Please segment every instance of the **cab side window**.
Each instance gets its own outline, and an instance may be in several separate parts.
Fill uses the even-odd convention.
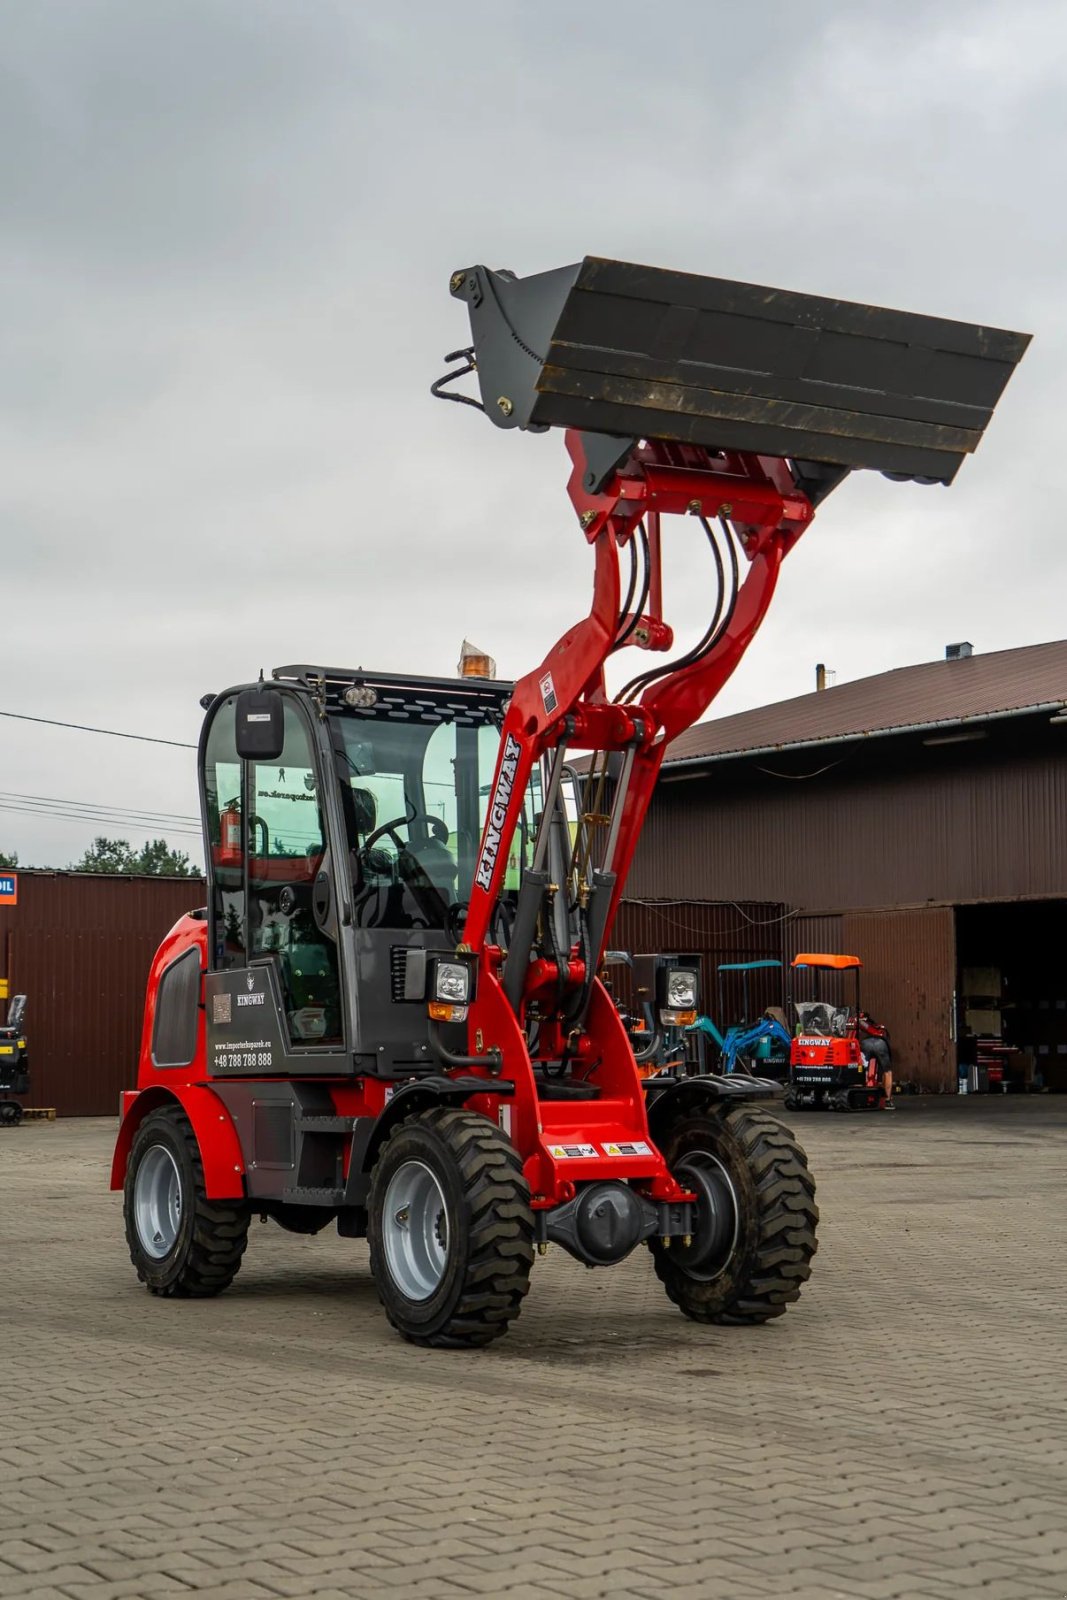
[[[244,845],[241,764],[236,753],[235,696],[228,699],[218,710],[211,725],[205,755],[205,789],[208,838],[214,884],[213,906],[214,962],[215,969],[244,965],[247,959],[245,944]]]

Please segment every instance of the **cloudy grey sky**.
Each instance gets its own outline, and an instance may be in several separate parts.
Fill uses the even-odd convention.
[[[450,270],[477,260],[527,274],[595,253],[1016,328],[1036,335],[980,450],[949,491],[855,475],[828,503],[789,563],[767,625],[717,706],[723,713],[809,690],[817,659],[846,679],[937,656],[958,637],[985,651],[1062,636],[1067,556],[1060,475],[1067,408],[1067,230],[1061,201],[1067,160],[1067,9],[1060,0],[679,0],[659,7],[630,0],[373,4],[358,0],[5,0],[0,35],[0,593],[0,709],[195,741],[201,694],[294,659],[450,673],[465,633],[496,655],[502,675],[525,672],[589,598],[589,558],[570,516],[562,436],[503,435],[471,411],[433,403],[426,388],[468,328],[447,287]],[[0,719],[2,791],[190,815],[197,811],[192,754]],[[66,864],[99,830],[141,839],[166,829],[83,825],[0,809],[0,845],[29,863]],[[673,593],[683,636],[703,618],[692,529],[679,534]],[[197,838],[168,834],[199,858]]]

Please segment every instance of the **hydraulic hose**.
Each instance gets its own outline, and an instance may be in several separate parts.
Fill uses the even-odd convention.
[[[562,1021],[569,1026],[574,1024],[582,1018],[596,975],[592,960],[592,952],[587,911],[585,907],[578,907],[578,957],[583,962],[585,971],[581,987],[569,1006],[561,1012]]]
[[[430,392],[434,397],[474,407],[484,412],[484,406],[480,401],[470,396],[460,393],[445,392],[448,385],[476,370],[474,346],[467,348],[449,353],[444,358],[446,362],[462,361],[466,364],[447,372],[430,386]]]
[[[640,594],[636,604],[633,608],[633,614],[629,623],[617,638],[612,651],[616,651],[625,645],[635,630],[647,603],[651,581],[651,561],[647,534],[643,521],[638,524],[635,536],[640,545],[640,554],[643,574]],[[629,595],[627,609],[630,603]]]
[[[629,550],[630,560],[629,578],[627,592],[620,611],[617,627],[615,649],[619,647],[619,637],[630,613],[637,585],[638,559],[638,549],[636,536],[631,539]]]
[[[431,1019],[428,1023],[428,1038],[434,1052],[444,1065],[452,1068],[477,1066],[488,1069],[490,1073],[499,1073],[503,1064],[502,1052],[495,1046],[480,1055],[470,1055],[453,1052],[444,1044],[440,1031],[440,1025]]]
[[[701,522],[715,557],[719,585],[717,601],[712,619],[699,642],[692,649],[673,661],[638,675],[623,687],[619,699],[633,700],[640,691],[659,679],[698,662],[711,651],[728,629],[735,610],[739,591],[739,566],[733,533],[725,517],[719,517],[726,543],[730,562],[729,602],[723,610],[726,587],[725,573],[717,541],[707,520],[701,515]]]

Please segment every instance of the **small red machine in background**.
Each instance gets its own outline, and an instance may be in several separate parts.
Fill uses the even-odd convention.
[[[841,1111],[876,1107],[887,1098],[888,1033],[860,1010],[860,959],[854,955],[800,953],[792,963],[793,985],[792,1003],[798,1021],[791,1047],[789,1085],[785,1101],[786,1109],[823,1108]],[[807,998],[797,997],[805,976],[810,976]]]

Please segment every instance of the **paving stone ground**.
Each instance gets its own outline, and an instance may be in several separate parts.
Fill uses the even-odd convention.
[[[157,1302],[139,1288],[125,1254],[118,1197],[105,1190],[113,1126],[103,1120],[30,1125],[0,1134],[0,1597],[79,1600],[194,1595],[222,1600],[301,1596],[633,1600],[893,1599],[1038,1600],[1067,1594],[1067,1100],[905,1101],[897,1115],[796,1117],[819,1184],[822,1224],[814,1274],[797,1307],[766,1329],[704,1329],[686,1321],[663,1296],[643,1251],[613,1271],[590,1272],[554,1249],[537,1267],[523,1314],[510,1336],[484,1353],[416,1351],[392,1334],[376,1302],[364,1243],[295,1237],[257,1223],[237,1284],[216,1302]]]

